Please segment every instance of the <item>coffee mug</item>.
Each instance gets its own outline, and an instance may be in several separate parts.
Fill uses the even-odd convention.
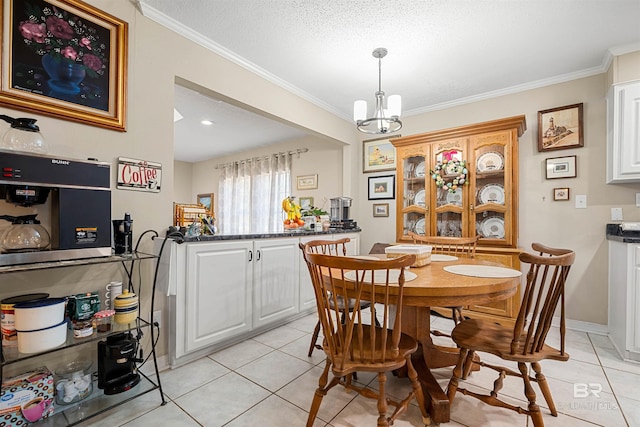
[[[106,308],[113,308],[112,302],[118,295],[122,294],[123,285],[121,281],[112,281],[106,285],[105,290],[106,288],[105,297],[105,304]]]
[[[32,422],[36,422],[42,418],[44,414],[48,411],[54,401],[51,399],[45,399],[41,395],[31,400],[25,404],[22,408],[22,412],[23,416],[27,421]]]

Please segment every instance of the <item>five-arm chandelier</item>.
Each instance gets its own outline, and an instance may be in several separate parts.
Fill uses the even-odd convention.
[[[387,55],[388,51],[384,48],[377,48],[372,53],[373,57],[378,59],[379,71],[379,81],[378,90],[375,94],[376,101],[375,105],[375,109],[371,118],[366,118],[367,114],[367,102],[363,100],[354,101],[354,120],[359,131],[370,134],[383,134],[396,132],[402,128],[402,122],[400,121],[401,107],[401,99],[400,95],[393,95],[389,96],[385,110],[385,94],[381,88],[381,59]]]

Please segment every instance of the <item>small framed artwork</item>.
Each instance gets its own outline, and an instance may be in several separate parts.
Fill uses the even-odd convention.
[[[546,179],[570,178],[574,178],[577,176],[576,171],[576,155],[572,156],[560,157],[546,159]]]
[[[363,141],[363,173],[396,170],[396,151],[394,146],[389,141],[389,137],[381,138]],[[394,135],[395,139],[401,135]]]
[[[197,197],[197,203],[204,206],[207,210],[209,214],[209,215],[214,216],[214,211],[213,207],[214,195],[213,193],[209,193],[207,194],[198,194]]]
[[[127,23],[87,3],[76,0],[0,0],[0,25],[2,44],[2,55],[0,59],[0,105],[118,131],[125,131],[128,30]]]
[[[379,204],[373,204],[373,217],[388,217],[389,215],[389,203],[383,203]]]
[[[568,201],[569,199],[569,195],[570,189],[568,188],[554,188],[553,191],[553,200],[556,201]]]
[[[318,174],[310,175],[297,176],[297,190],[318,189]]]
[[[368,199],[370,200],[395,199],[395,175],[388,175],[384,176],[368,177]]]
[[[314,197],[300,197],[299,199],[301,210],[305,210],[310,209],[313,205],[314,201]]]
[[[539,111],[538,114],[538,152],[565,149],[583,147],[583,104],[581,103]]]

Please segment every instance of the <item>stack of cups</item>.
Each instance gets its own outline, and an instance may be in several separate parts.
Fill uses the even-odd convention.
[[[106,285],[105,290],[106,290],[105,295],[105,309],[114,309],[114,304],[115,298],[119,296],[122,292],[123,285],[121,281],[112,281]]]

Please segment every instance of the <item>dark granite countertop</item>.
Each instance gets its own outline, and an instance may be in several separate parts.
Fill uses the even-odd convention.
[[[616,241],[624,243],[630,243],[634,244],[636,243],[640,243],[640,231],[629,231],[631,230],[623,231],[621,230],[619,224],[606,224],[606,236],[607,240]]]
[[[361,228],[354,228],[352,229],[331,229],[327,231],[317,232],[297,229],[296,231],[290,231],[275,233],[246,234],[224,235],[220,234],[214,235],[203,235],[196,237],[184,237],[184,242],[205,242],[231,240],[250,240],[261,239],[308,236],[319,236],[337,234],[360,232]]]

